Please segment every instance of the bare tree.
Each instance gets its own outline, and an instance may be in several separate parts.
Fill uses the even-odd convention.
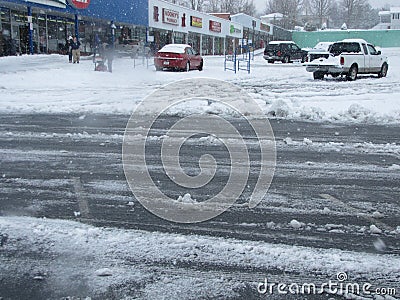
[[[332,3],[332,0],[310,0],[309,2],[311,7],[312,13],[319,18],[319,25],[321,26],[323,22],[323,18],[328,16],[329,15]]]
[[[237,1],[235,0],[221,0],[220,3],[220,8],[221,12],[230,13],[234,13],[232,12],[236,11],[237,6],[236,8]]]
[[[362,17],[362,13],[368,5],[367,1],[365,0],[342,0],[341,5],[343,10],[344,20],[349,27],[353,27],[357,25],[357,22],[360,17]]]
[[[204,4],[204,11],[209,12],[221,12],[220,1],[221,0],[207,0]]]
[[[189,0],[189,4],[190,8],[197,11],[201,11],[203,10],[204,0]]]
[[[244,13],[251,16],[255,16],[257,13],[256,6],[255,8],[254,0],[246,0],[243,5],[243,6],[240,10],[240,12]]]
[[[298,14],[300,11],[302,3],[302,0],[267,0],[266,5],[266,13],[280,13],[284,15],[284,19],[282,21],[280,25],[284,27],[285,28],[289,28],[289,29],[293,28],[296,23],[296,18]]]

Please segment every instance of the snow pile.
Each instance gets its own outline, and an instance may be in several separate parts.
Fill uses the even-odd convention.
[[[381,228],[380,230],[376,225],[371,225],[370,228],[370,232],[373,234],[381,234],[382,232]]]
[[[387,248],[387,247],[383,240],[379,238],[376,240],[375,240],[373,244],[376,250],[382,252],[384,252]]]
[[[302,223],[294,219],[289,223],[292,228],[296,229],[300,229],[304,224],[305,223]]]
[[[289,64],[267,64],[261,55],[254,58],[250,75],[245,72],[235,73],[223,70],[223,57],[213,56],[204,58],[204,71],[178,72],[156,72],[152,66],[148,68],[141,66],[133,67],[133,60],[126,58],[115,59],[113,73],[95,72],[91,60],[84,60],[78,65],[68,64],[66,56],[56,55],[42,55],[0,58],[0,97],[2,101],[0,113],[77,113],[83,121],[88,113],[99,113],[130,114],[139,102],[158,88],[179,80],[204,77],[222,79],[241,88],[255,99],[260,107],[260,111],[271,117],[278,118],[320,121],[343,122],[400,123],[400,85],[400,48],[384,49],[384,54],[389,56],[389,72],[387,78],[378,78],[374,76],[362,76],[355,82],[348,82],[342,79],[329,77],[320,81],[314,81],[303,65],[297,63]],[[180,107],[168,113],[176,115],[184,115],[190,112],[196,112],[234,116],[231,111],[216,103],[204,103],[204,101],[191,101],[187,107]],[[209,96],[217,100],[234,101],[225,90]],[[171,90],[170,98],[183,92]],[[159,106],[155,102],[151,110],[156,110]],[[189,99],[195,96],[187,94]]]
[[[399,170],[400,172],[400,165],[396,164],[392,164],[388,169],[393,170]]]
[[[90,253],[94,263],[86,265],[73,267],[93,270],[85,275],[96,274],[111,274],[110,278],[117,277],[124,263],[129,257],[138,262],[155,261],[177,264],[181,263],[218,264],[227,264],[235,266],[251,266],[268,269],[273,268],[307,274],[317,272],[329,275],[336,274],[338,269],[361,275],[372,280],[384,276],[391,278],[398,276],[397,270],[400,263],[400,258],[395,255],[379,255],[368,253],[346,251],[335,249],[316,249],[305,247],[276,244],[254,241],[247,241],[243,244],[241,240],[193,235],[170,234],[135,230],[129,230],[98,228],[70,221],[39,219],[24,217],[0,217],[0,231],[12,238],[4,245],[3,250],[24,249],[31,251],[50,251],[61,254],[66,257],[70,254],[78,256]],[[297,227],[303,224],[293,219],[291,223]]]
[[[187,193],[183,196],[179,196],[177,200],[175,200],[181,203],[192,204],[196,203],[198,202],[194,199],[192,199],[191,194]]]

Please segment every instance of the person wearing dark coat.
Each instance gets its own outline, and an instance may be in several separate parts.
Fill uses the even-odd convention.
[[[78,63],[79,65],[80,57],[80,46],[81,44],[77,38],[78,37],[74,37],[71,46],[72,49],[73,63]]]
[[[69,59],[69,63],[72,63],[72,46],[73,40],[72,36],[69,36],[68,43],[67,41],[68,45],[68,51]]]

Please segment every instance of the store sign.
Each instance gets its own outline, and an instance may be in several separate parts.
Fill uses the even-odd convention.
[[[197,17],[193,16],[191,16],[190,19],[190,25],[193,27],[202,28],[202,18]]]
[[[68,0],[68,3],[73,7],[76,9],[87,9],[90,4],[90,0]]]
[[[267,24],[261,23],[260,24],[260,30],[268,32],[272,31],[271,30],[271,26]]]
[[[28,2],[36,3],[50,6],[55,7],[61,8],[65,8],[66,6],[66,0],[28,0]]]
[[[221,32],[221,23],[219,22],[214,21],[210,20],[209,23],[209,30],[215,32]]]
[[[233,25],[230,25],[230,33],[232,34],[236,34],[234,33],[239,34],[242,32],[241,29],[237,28]]]
[[[179,26],[179,12],[172,10],[164,8],[163,7],[162,19],[163,23]]]

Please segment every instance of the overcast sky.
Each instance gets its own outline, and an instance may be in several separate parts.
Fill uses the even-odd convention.
[[[392,5],[390,6],[395,6],[400,7],[400,0],[369,0],[370,3],[372,7],[376,8],[380,8],[384,6],[386,3]],[[266,6],[266,0],[254,0],[254,2],[258,11],[263,14]]]

